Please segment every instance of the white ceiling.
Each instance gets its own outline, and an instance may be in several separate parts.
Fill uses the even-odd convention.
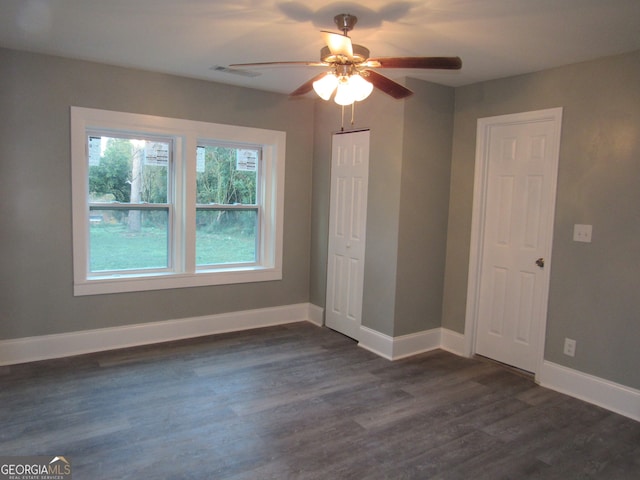
[[[448,0],[392,1],[370,0],[357,2],[246,0],[0,0],[0,46],[175,74],[288,94],[320,71],[317,67],[264,67],[250,69],[260,75],[251,77],[213,71],[212,66],[226,66],[232,63],[280,61],[318,61],[322,41],[319,30],[338,31],[332,19],[338,13],[349,13],[358,16],[358,23],[350,35],[353,41],[369,48],[373,57],[398,56],[461,56],[463,63],[462,71],[378,70],[391,78],[410,76],[450,86],[457,86],[534,71],[640,49],[640,0]]]

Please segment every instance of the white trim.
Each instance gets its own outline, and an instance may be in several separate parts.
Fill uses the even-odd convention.
[[[282,274],[286,144],[286,132],[132,113],[118,112],[72,106],[70,110],[71,130],[72,197],[74,296],[99,294],[281,280]],[[89,130],[126,132],[170,138],[175,142],[173,177],[175,193],[172,222],[182,227],[174,228],[171,239],[173,266],[155,274],[142,273],[110,275],[103,277],[89,274],[88,258],[89,238],[87,163],[86,158],[86,135]],[[210,140],[262,146],[262,162],[259,192],[261,215],[258,264],[236,268],[220,266],[209,269],[197,269],[195,263],[195,180],[196,146],[199,142]]]
[[[465,336],[462,334],[442,327],[441,332],[441,343],[440,348],[451,353],[461,356],[465,356]]]
[[[74,288],[74,296],[78,296],[111,293],[121,293],[139,291],[195,287],[217,285],[226,285],[242,283],[282,280],[282,270],[281,266],[274,268],[264,268],[256,266],[245,269],[220,269],[215,272],[199,271],[192,273],[172,273],[141,275],[130,277],[124,275],[119,278],[95,278],[75,283]]]
[[[482,252],[483,248],[483,233],[485,220],[486,200],[486,185],[488,181],[488,164],[487,160],[490,130],[493,126],[546,121],[553,121],[556,129],[553,141],[549,148],[554,151],[551,185],[552,196],[548,220],[549,232],[544,257],[548,265],[545,269],[547,286],[544,292],[541,301],[539,318],[541,322],[537,340],[537,350],[536,373],[541,369],[544,356],[547,311],[548,307],[548,286],[550,277],[549,273],[553,238],[553,230],[555,211],[555,195],[557,182],[562,116],[563,111],[562,107],[542,110],[490,117],[478,119],[475,164],[472,216],[472,224],[470,248],[466,310],[465,315],[465,337],[464,356],[472,356],[475,352],[476,332],[478,312]]]
[[[300,304],[226,313],[206,316],[146,323],[99,329],[5,340],[0,341],[0,365],[6,365],[36,361],[156,343],[234,331],[244,330],[302,321],[309,321],[316,323],[312,318],[313,306],[307,303]]]
[[[43,360],[202,336],[305,321],[321,326],[323,308],[307,303],[300,304],[141,324],[6,340],[0,341],[0,366]],[[591,403],[640,422],[640,391],[632,388],[574,370],[545,360],[536,381],[542,386]],[[439,348],[460,355],[463,351],[464,335],[447,329],[439,328],[393,338],[361,325],[359,346],[389,360],[396,360]]]
[[[322,327],[324,324],[323,315],[324,317],[324,310],[323,308],[313,304],[309,304],[308,321],[309,321],[317,326]]]
[[[440,348],[441,344],[441,329],[439,328],[396,337],[391,337],[371,329],[367,327],[361,326],[358,346],[370,351],[389,360],[393,361]]]
[[[388,360],[393,360],[393,337],[381,333],[377,331],[361,325],[359,329],[359,341],[358,346],[378,355]]]
[[[584,373],[547,361],[543,361],[540,370],[536,376],[536,381],[542,386],[593,404],[640,422],[640,391],[626,386]],[[465,356],[465,338],[462,334],[443,328],[438,328],[399,337],[391,337],[361,325],[359,346],[391,361],[439,348],[461,356]]]
[[[397,337],[394,338],[393,347],[393,361],[411,356],[440,348],[441,342],[441,328],[435,328],[433,329]]]
[[[640,391],[632,388],[562,366],[545,360],[536,379],[541,386],[560,392],[596,405],[638,421],[640,421]]]

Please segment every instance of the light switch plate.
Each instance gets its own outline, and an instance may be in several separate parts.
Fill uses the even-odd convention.
[[[573,241],[580,242],[591,243],[592,235],[592,225],[575,224],[574,227]]]

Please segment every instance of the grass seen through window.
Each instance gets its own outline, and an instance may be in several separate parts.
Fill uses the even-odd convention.
[[[146,227],[138,232],[130,232],[127,225],[118,223],[112,224],[101,222],[90,225],[91,247],[91,271],[96,272],[104,271],[167,268],[168,242],[166,228]],[[212,261],[220,264],[242,262],[253,262],[255,258],[255,237],[252,232],[243,232],[234,227],[220,227],[213,232],[199,231],[198,236],[200,242],[196,261],[200,264],[207,263]]]

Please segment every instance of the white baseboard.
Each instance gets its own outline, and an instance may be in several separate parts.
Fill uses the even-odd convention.
[[[377,331],[360,325],[358,346],[389,360],[392,360],[393,352],[393,337],[388,336]]]
[[[316,325],[317,326],[324,326],[324,308],[320,307],[313,304],[308,304],[309,308],[309,311],[307,320]]]
[[[599,406],[640,422],[640,390],[635,389],[549,362],[545,361],[540,371],[536,377],[541,386],[554,390]],[[366,327],[360,327],[360,333],[359,346],[389,360],[395,360],[439,348],[461,356],[465,356],[465,335],[443,328],[438,328],[399,337],[391,337]]]
[[[445,328],[441,328],[441,343],[440,348],[460,356],[465,356],[465,336],[457,332]]]
[[[215,334],[303,321],[308,321],[321,327],[323,323],[323,308],[307,303],[292,305],[157,322],[34,337],[5,340],[0,340],[0,366],[76,355]],[[640,391],[556,364],[545,361],[536,379],[543,386],[602,407],[640,422]],[[439,348],[464,356],[464,335],[444,328],[438,328],[398,337],[391,337],[361,325],[359,346],[389,360],[396,360]]]
[[[391,337],[371,329],[367,327],[361,326],[360,331],[359,346],[372,352],[389,360],[396,360],[428,351],[440,348],[441,340],[441,329],[438,328],[397,337]]]
[[[393,343],[393,360],[404,358],[440,348],[441,340],[441,328],[437,328],[426,331],[395,337]]]
[[[318,323],[318,307],[307,303],[189,318],[66,333],[5,340],[0,340],[0,365],[6,365],[64,357],[95,352],[202,336],[233,331],[237,331],[302,321],[308,321],[321,326],[322,312]]]
[[[536,379],[542,386],[571,396],[602,407],[640,422],[640,390],[638,390],[568,368],[545,360]]]

